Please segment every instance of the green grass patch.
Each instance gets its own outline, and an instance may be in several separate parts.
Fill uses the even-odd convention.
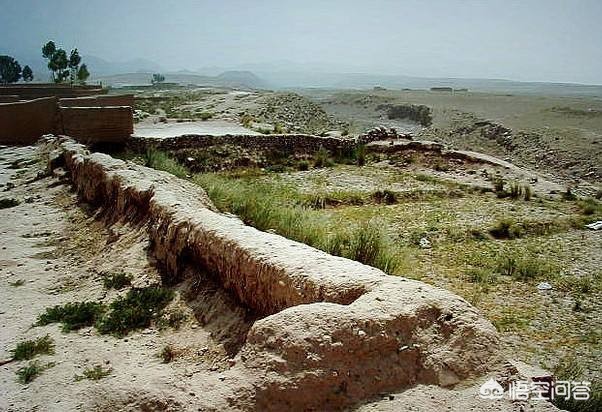
[[[123,336],[128,334],[132,330],[144,328],[150,326],[151,322],[161,316],[161,312],[165,307],[173,298],[174,292],[168,289],[161,287],[148,287],[130,289],[124,297],[120,297],[111,303],[109,307],[110,311],[97,322],[96,326],[100,333],[106,334],[109,333],[118,336]]]
[[[522,251],[508,251],[505,253],[498,255],[495,264],[496,269],[500,274],[511,277],[516,280],[525,281],[544,277],[550,279],[556,276],[556,267],[543,259],[531,255]]]
[[[309,197],[298,193],[294,187],[276,183],[260,182],[243,179],[233,180],[218,174],[203,174],[195,176],[194,181],[205,189],[215,205],[222,211],[232,213],[238,216],[247,224],[265,231],[271,230],[283,236],[315,247],[335,255],[350,258],[392,273],[399,264],[396,248],[386,235],[382,225],[377,222],[354,224],[346,227],[330,222],[327,216],[314,209],[323,207],[327,204],[336,202],[333,197],[328,198],[317,196]],[[339,192],[337,202],[361,202],[361,195],[344,192]]]
[[[94,325],[104,312],[105,308],[103,304],[95,302],[78,302],[62,305],[58,305],[51,308],[47,308],[45,312],[39,316],[36,325],[41,326],[53,323],[61,323],[63,332],[67,332],[85,327]]]
[[[53,340],[48,334],[43,337],[41,337],[34,340],[29,340],[18,343],[15,348],[11,350],[13,360],[19,361],[33,359],[36,355],[47,354],[53,354],[55,346]]]
[[[75,378],[76,381],[80,381],[86,379],[96,381],[104,378],[110,375],[112,371],[112,368],[106,368],[106,369],[99,365],[95,365],[94,367],[85,369],[82,375],[76,375]]]
[[[0,201],[0,209],[2,209],[11,208],[19,205],[20,203],[17,199],[11,198],[1,198]]]
[[[17,379],[19,383],[26,384],[32,382],[36,378],[44,371],[54,366],[55,364],[53,361],[44,365],[36,361],[32,361],[27,365],[22,367],[17,370]]]
[[[144,158],[144,162],[145,166],[168,172],[180,178],[185,178],[190,175],[190,171],[186,167],[182,165],[174,158],[164,152],[150,147],[145,153]]]
[[[127,274],[123,272],[112,274],[105,274],[103,278],[103,284],[105,288],[110,289],[115,289],[120,290],[126,287],[131,286],[132,276],[133,275]]]

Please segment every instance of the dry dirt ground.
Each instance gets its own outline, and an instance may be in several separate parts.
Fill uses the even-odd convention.
[[[0,296],[0,359],[11,358],[10,352],[19,342],[48,335],[55,341],[55,354],[37,357],[39,363],[49,367],[28,385],[17,382],[17,371],[26,365],[28,361],[13,361],[0,368],[0,411],[131,410],[223,410],[226,406],[219,400],[203,397],[203,393],[225,384],[220,372],[228,367],[229,351],[248,324],[244,313],[208,281],[195,283],[189,279],[177,285],[176,296],[167,313],[182,313],[179,327],[156,325],[121,338],[100,334],[90,327],[67,333],[61,332],[59,325],[33,326],[37,318],[47,307],[82,301],[109,302],[126,291],[105,290],[102,281],[103,274],[125,271],[133,276],[133,286],[142,287],[159,283],[160,277],[146,251],[147,241],[141,229],[116,222],[108,228],[93,211],[78,203],[67,182],[40,175],[46,166],[37,161],[36,147],[0,149],[1,166],[0,181],[1,198],[16,198],[21,204],[0,210]],[[98,381],[75,378],[96,365],[111,373]],[[160,354],[167,345],[172,348],[175,360],[164,364]]]
[[[589,96],[575,97],[468,92],[434,92],[423,90],[351,91],[310,89],[299,92],[318,103],[331,115],[351,122],[352,133],[359,133],[367,128],[384,124],[402,131],[412,131],[423,139],[439,141],[457,149],[480,151],[503,158],[511,159],[515,164],[547,172],[550,177],[574,184],[583,179],[593,182],[599,181],[602,174],[602,103],[599,98]],[[377,108],[383,104],[421,104],[432,108],[433,122],[431,127],[421,128],[404,121],[387,119],[386,112]],[[503,126],[509,130],[508,135],[498,134],[488,125],[478,125],[484,121]]]

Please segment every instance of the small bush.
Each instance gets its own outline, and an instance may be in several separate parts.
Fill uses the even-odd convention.
[[[241,118],[241,123],[242,123],[244,127],[250,128],[254,120],[253,116],[250,115],[245,113]]]
[[[92,326],[101,316],[105,309],[104,304],[93,302],[79,302],[75,303],[69,303],[62,306],[58,305],[51,308],[47,308],[45,313],[39,316],[36,325],[41,326],[53,323],[61,323],[63,332],[67,332],[88,326]]]
[[[523,196],[525,201],[530,201],[532,197],[532,190],[530,186],[526,185],[523,188]]]
[[[17,206],[21,203],[16,199],[12,198],[3,198],[1,199],[0,200],[0,209],[12,208],[13,207]]]
[[[159,356],[162,360],[163,363],[170,363],[176,357],[176,353],[174,349],[170,345],[166,345],[162,350]]]
[[[305,171],[309,170],[310,164],[308,161],[304,160],[303,160],[299,162],[297,166],[299,171]]]
[[[526,281],[545,276],[549,278],[553,276],[553,269],[551,265],[540,259],[527,255],[523,255],[516,252],[509,252],[499,256],[496,261],[496,270],[503,275],[509,276],[517,280]]]
[[[577,199],[576,195],[573,193],[571,188],[569,186],[564,193],[563,191],[561,194],[563,200],[569,201],[573,201]]]
[[[354,150],[354,156],[356,160],[356,165],[361,166],[365,165],[366,159],[366,149],[364,145],[358,145]]]
[[[505,188],[505,180],[500,176],[496,176],[492,179],[493,187],[494,185],[494,190],[498,195],[498,197],[503,197],[506,195]]]
[[[496,274],[492,271],[487,269],[481,268],[474,268],[467,271],[466,274],[467,277],[470,282],[480,284],[495,284],[497,280]]]
[[[381,190],[374,192],[371,196],[374,201],[378,203],[395,204],[397,201],[397,197],[395,193],[389,190]]]
[[[35,340],[28,340],[20,343],[11,351],[12,355],[12,359],[18,361],[23,360],[27,360],[31,359],[37,355],[44,354],[53,354],[55,345],[52,339],[48,334],[46,336],[38,338]]]
[[[519,183],[515,182],[513,182],[510,186],[508,193],[508,196],[513,199],[517,199],[521,197],[523,194],[523,188]]]
[[[32,361],[26,366],[22,367],[17,370],[18,381],[23,384],[29,383],[37,377],[45,370],[50,368],[54,366],[55,364],[51,362],[43,365],[36,361]]]
[[[492,236],[498,239],[513,239],[521,237],[524,233],[523,228],[515,222],[509,219],[505,218],[497,221],[497,223],[488,231]]]
[[[110,305],[110,312],[97,322],[96,326],[100,332],[104,334],[109,333],[119,336],[123,336],[128,334],[132,330],[143,328],[150,326],[151,321],[159,317],[162,311],[165,307],[173,298],[173,291],[162,287],[149,287],[145,288],[136,288],[129,290],[125,297],[121,297],[114,301]]]
[[[590,398],[586,400],[564,399],[566,398],[558,396],[551,402],[559,409],[571,412],[579,412],[602,411],[602,381],[596,379],[591,381],[590,392]],[[578,360],[573,357],[568,357],[561,360],[554,370],[554,374],[558,380],[569,381],[589,381],[589,379],[585,379],[583,375],[585,368]]]
[[[84,379],[92,380],[96,381],[104,378],[110,375],[113,369],[111,368],[104,369],[101,365],[97,365],[92,368],[88,368],[84,370],[83,375],[76,375],[75,378],[76,381],[80,381]]]
[[[315,153],[314,158],[314,167],[319,168],[325,167],[329,167],[333,165],[333,161],[330,159],[328,151],[324,148],[320,147],[318,151]]]
[[[131,286],[132,276],[124,272],[121,272],[110,275],[108,273],[103,279],[103,284],[105,288],[110,289],[115,289],[120,290],[126,287]]]
[[[579,200],[577,203],[579,207],[582,214],[587,216],[598,215],[602,215],[602,206],[599,202],[592,198],[588,198],[583,200]]]
[[[211,119],[214,115],[213,113],[204,111],[199,114],[199,118],[203,121],[205,121]]]

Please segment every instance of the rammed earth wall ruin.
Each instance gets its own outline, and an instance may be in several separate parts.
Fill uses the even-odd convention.
[[[494,328],[478,311],[463,299],[449,292],[417,281],[386,275],[381,271],[354,261],[333,256],[303,244],[244,225],[239,219],[216,212],[203,190],[194,184],[165,173],[115,159],[105,154],[88,152],[85,147],[68,139],[54,139],[45,141],[55,165],[61,158],[76,188],[85,201],[110,209],[115,217],[143,216],[152,242],[151,252],[164,268],[167,276],[177,277],[184,264],[193,264],[213,273],[219,283],[237,297],[241,304],[264,316],[253,324],[232,368],[224,373],[226,383],[230,372],[239,381],[249,382],[247,389],[224,393],[233,408],[247,410],[297,411],[342,409],[385,392],[398,390],[420,383],[450,386],[470,377],[481,375],[498,363],[498,337]]]

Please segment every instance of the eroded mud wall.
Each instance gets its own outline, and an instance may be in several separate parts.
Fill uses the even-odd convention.
[[[60,118],[58,110],[57,100],[54,96],[49,98],[42,98],[24,102],[0,103],[0,143],[5,144],[32,144],[44,134],[61,133]]]
[[[117,107],[112,106],[108,107],[61,107],[60,111],[62,122],[63,133],[85,143],[125,143],[133,131],[133,116],[131,107],[123,106]]]
[[[492,325],[473,307],[463,299],[447,291],[416,281],[387,275],[376,269],[351,260],[332,256],[306,245],[246,226],[239,219],[216,212],[201,188],[168,174],[112,158],[105,154],[89,153],[84,146],[62,138],[49,142],[51,153],[62,156],[77,190],[86,201],[104,208],[110,208],[112,218],[144,215],[152,243],[151,252],[167,271],[166,276],[178,276],[181,266],[193,264],[213,274],[223,288],[235,294],[241,303],[266,316],[253,324],[232,368],[223,374],[248,382],[250,390],[233,393],[229,401],[232,406],[244,410],[339,410],[388,391],[397,390],[418,384],[453,385],[486,372],[499,361],[498,337]]]

